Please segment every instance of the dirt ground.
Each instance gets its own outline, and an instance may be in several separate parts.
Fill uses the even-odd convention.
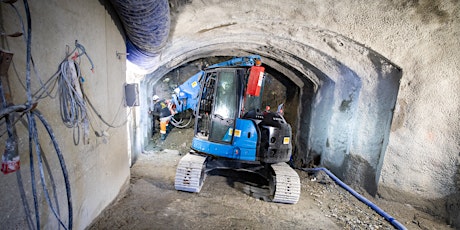
[[[301,196],[298,203],[293,205],[266,202],[264,196],[268,190],[262,179],[250,173],[244,173],[231,170],[227,171],[209,171],[205,183],[200,193],[179,192],[174,189],[175,168],[181,157],[188,152],[193,129],[173,129],[165,141],[160,143],[157,137],[146,147],[144,153],[140,155],[131,170],[131,179],[129,189],[123,194],[96,219],[88,229],[394,229],[392,225],[374,211],[336,184],[325,173],[311,174],[298,170],[302,184]],[[365,196],[409,229],[453,229],[441,221],[408,205],[386,201],[381,199],[374,198]]]

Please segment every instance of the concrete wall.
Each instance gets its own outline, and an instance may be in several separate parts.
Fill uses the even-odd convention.
[[[83,85],[86,94],[103,118],[114,125],[123,124],[116,128],[109,128],[100,121],[94,113],[90,114],[89,144],[84,144],[81,139],[79,145],[74,145],[73,136],[73,129],[65,127],[59,115],[59,98],[47,98],[38,100],[38,108],[52,126],[66,163],[71,186],[73,209],[73,229],[84,229],[109,204],[116,198],[119,193],[129,182],[129,170],[127,126],[123,123],[127,116],[128,110],[124,105],[123,86],[126,80],[125,57],[117,58],[116,52],[125,53],[125,46],[119,24],[107,1],[59,1],[29,1],[32,24],[32,54],[37,72],[45,83],[58,69],[66,54],[67,46],[72,50],[76,39],[85,47],[95,66],[94,73],[90,71],[91,66],[87,58],[82,55],[80,65],[85,81]],[[24,229],[28,227],[19,193],[16,174],[0,175],[0,201],[2,208],[0,219],[2,226],[8,229]],[[26,92],[21,84],[25,82],[26,71],[26,51],[23,37],[1,39],[1,47],[14,53],[13,64],[8,73],[12,90],[14,104],[26,103]],[[65,190],[58,160],[45,130],[38,124],[40,142],[54,178],[60,207],[64,223],[68,223]],[[29,203],[29,208],[33,211],[28,150],[28,133],[20,121],[16,126],[18,131],[21,162],[21,173]],[[21,25],[15,12],[11,6],[2,3],[0,23],[2,30],[8,33],[21,30]],[[42,188],[38,184],[41,226],[46,229],[57,229],[58,224],[44,200]],[[26,18],[22,1],[14,3],[25,21]],[[40,86],[34,73],[32,76],[32,92],[38,90]],[[110,135],[106,137],[97,137],[94,132],[104,130]],[[0,149],[4,149],[6,135],[2,135]]]
[[[454,90],[458,85],[456,58],[459,52],[451,47],[458,45],[458,3],[449,1],[431,2],[420,1],[416,3],[397,1],[392,3],[382,2],[343,2],[327,1],[320,4],[313,1],[296,1],[288,3],[280,3],[276,1],[267,1],[263,3],[243,1],[201,1],[189,3],[179,10],[173,24],[171,40],[158,60],[157,76],[160,76],[171,68],[196,57],[221,53],[243,53],[241,46],[247,51],[260,52],[266,55],[287,57],[289,53],[300,57],[310,55],[305,47],[310,45],[319,53],[318,57],[329,54],[346,56],[346,51],[336,51],[343,40],[349,39],[364,46],[359,52],[367,52],[365,48],[375,51],[402,68],[403,76],[399,92],[393,92],[398,98],[392,136],[397,136],[400,128],[406,128],[413,138],[421,134],[406,127],[400,118],[400,101],[412,99],[412,107],[421,108],[414,114],[401,118],[409,123],[420,123],[424,120],[428,122],[451,123],[456,125],[447,127],[442,131],[453,135],[446,135],[446,144],[438,154],[449,159],[456,158],[458,148],[455,139],[457,133],[458,117],[454,115],[458,108],[458,95]],[[438,84],[437,78],[443,82],[447,82],[443,92],[430,91],[430,95],[448,99],[451,103],[436,104],[433,98],[419,99],[418,95],[408,93],[408,81],[426,81],[431,78],[432,84]],[[388,161],[394,157],[391,149],[395,146],[399,150],[406,149],[405,144],[392,137],[387,153],[383,174],[387,176],[388,164],[395,164]],[[425,196],[439,197],[453,192],[444,190],[445,186],[439,184],[426,189]],[[441,106],[447,113],[436,114],[447,119],[432,119],[432,112],[427,113],[425,109]],[[450,176],[456,173],[454,160],[448,160]],[[349,57],[340,59],[347,65],[356,61],[350,52]],[[411,90],[420,92],[425,90],[423,86],[410,84]],[[368,102],[371,107],[385,99],[376,95],[376,100]],[[288,54],[281,52],[280,46],[293,46]],[[415,177],[426,177],[415,174],[408,179],[403,177],[394,180],[410,180]],[[364,84],[376,84],[376,80],[366,78]],[[420,60],[430,60],[430,65],[420,65]],[[319,43],[314,35],[323,37],[324,44]],[[417,156],[420,152],[417,146],[411,157]],[[291,62],[291,67],[295,68],[303,64]],[[334,38],[333,33],[340,35],[336,41],[327,39]],[[382,66],[380,72],[392,71]],[[426,119],[413,119],[424,114]],[[404,191],[412,191],[409,185]],[[430,51],[437,51],[435,57]],[[448,179],[452,186],[454,180]],[[438,63],[442,68],[437,67],[434,63]],[[382,93],[375,91],[368,94]],[[419,53],[421,47],[425,52]],[[445,191],[439,193],[438,189]]]

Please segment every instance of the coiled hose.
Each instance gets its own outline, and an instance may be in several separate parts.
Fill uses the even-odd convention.
[[[129,61],[142,69],[149,72],[154,63],[154,59],[165,45],[169,35],[170,25],[170,12],[168,0],[147,0],[137,1],[115,0],[110,0],[115,9],[124,27],[127,39],[126,44],[128,56],[127,57]]]

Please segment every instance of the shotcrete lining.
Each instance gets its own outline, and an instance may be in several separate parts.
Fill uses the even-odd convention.
[[[308,149],[306,155],[314,154],[321,155],[322,159],[321,163],[325,166],[330,166],[336,174],[342,175],[346,172],[347,155],[351,153],[356,154],[368,161],[371,168],[379,175],[387,140],[382,142],[382,138],[388,138],[389,132],[385,124],[391,123],[391,109],[394,105],[396,96],[386,94],[396,94],[399,87],[395,82],[399,80],[401,74],[395,73],[401,70],[379,54],[349,39],[329,31],[307,28],[303,30],[299,30],[288,39],[285,34],[278,34],[262,29],[260,33],[246,32],[242,41],[240,33],[232,33],[220,28],[198,34],[200,36],[177,37],[167,44],[161,55],[155,58],[154,70],[146,82],[153,84],[162,76],[177,67],[197,59],[214,56],[243,56],[251,54],[259,54],[270,67],[283,74],[303,90],[302,84],[306,81],[313,83],[314,87],[311,104],[301,104],[299,117],[309,117],[308,121],[299,122],[298,130],[308,130],[308,137],[303,136],[301,141],[308,142]],[[356,175],[364,177],[372,177],[376,184],[379,178],[374,175]],[[391,89],[386,92],[381,91],[386,88]],[[277,25],[270,25],[275,29]],[[359,119],[359,123],[354,122]],[[369,181],[365,179],[360,181]]]

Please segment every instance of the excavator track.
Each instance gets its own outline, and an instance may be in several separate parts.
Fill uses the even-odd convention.
[[[272,164],[271,167],[275,174],[273,177],[273,182],[274,190],[273,197],[272,201],[275,202],[280,203],[295,204],[299,200],[301,188],[300,179],[298,175],[295,170],[291,168],[287,163],[281,162],[283,163]]]
[[[178,190],[197,193],[200,192],[201,189],[206,176],[205,170],[207,157],[188,153],[180,160],[176,170],[175,183],[175,189]]]

